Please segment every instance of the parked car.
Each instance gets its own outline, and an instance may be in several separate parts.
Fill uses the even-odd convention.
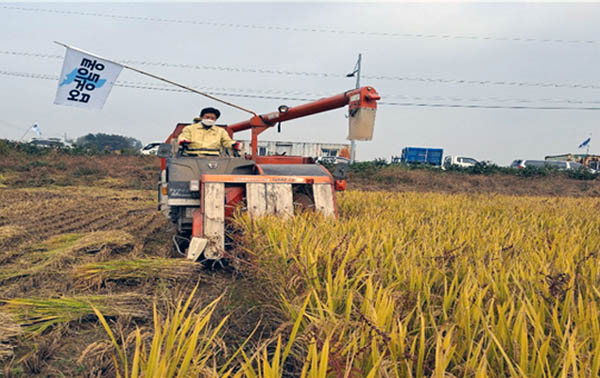
[[[32,138],[30,142],[28,143],[30,144],[37,147],[50,148],[58,148],[69,147],[71,146],[66,144],[59,138],[49,138],[45,139],[37,138]]]
[[[515,168],[520,169],[528,167],[532,167],[541,168],[546,167],[553,168],[561,170],[575,170],[585,168],[585,166],[579,163],[569,161],[547,160],[514,160],[511,165],[511,168]],[[593,173],[597,171],[587,168]]]
[[[455,156],[445,156],[443,164],[443,169],[451,167],[449,166],[467,167],[471,167],[476,165],[480,162],[475,159],[467,157]]]
[[[141,154],[146,155],[156,155],[161,144],[160,142],[154,142],[156,143],[151,143],[144,146],[140,152]]]
[[[350,160],[344,157],[336,156],[321,156],[316,159],[316,162],[322,164],[322,163],[329,164],[349,164]]]

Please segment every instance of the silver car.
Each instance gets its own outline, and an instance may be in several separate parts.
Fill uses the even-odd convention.
[[[528,167],[544,168],[545,167],[554,168],[560,170],[577,170],[586,167],[580,163],[568,161],[548,160],[514,160],[511,165],[511,168],[515,168],[520,169]],[[595,173],[595,170],[587,168],[593,173]]]

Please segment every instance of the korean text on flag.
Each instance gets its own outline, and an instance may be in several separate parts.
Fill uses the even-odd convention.
[[[67,48],[66,54],[59,81],[55,100],[54,104],[74,106],[91,109],[101,109],[105,103],[109,95],[113,85],[122,69],[121,65],[100,59],[69,48]]]

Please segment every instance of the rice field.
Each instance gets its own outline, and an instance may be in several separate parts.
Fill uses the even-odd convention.
[[[248,236],[247,247],[259,269],[277,290],[280,308],[292,322],[302,317],[299,333],[303,340],[303,354],[298,356],[301,363],[310,364],[309,371],[325,358],[328,362],[323,376],[536,376],[598,376],[600,365],[599,259],[600,255],[600,200],[592,199],[427,194],[350,192],[342,195],[339,201],[341,222],[337,222],[309,215],[283,223],[276,219],[265,219],[254,223],[246,219],[239,220]]]
[[[81,226],[60,220],[41,235],[22,236],[33,232],[26,221],[0,224],[5,249],[0,256],[1,299],[0,318],[0,376],[52,374],[69,350],[72,356],[66,363],[71,375],[94,376],[351,377],[595,377],[600,373],[600,198],[583,198],[349,191],[338,195],[339,220],[308,212],[285,221],[270,217],[253,220],[241,213],[236,218],[238,245],[232,257],[233,272],[207,272],[171,256],[167,224],[147,210],[153,192],[79,191],[94,200],[82,210],[73,206]],[[74,344],[55,346],[57,352],[42,360],[32,357],[32,351],[42,351],[57,335]],[[13,205],[0,208],[1,220],[23,209]],[[68,202],[61,193],[49,191],[60,198],[54,202],[45,195],[47,208]],[[33,199],[38,193],[24,190],[20,195]],[[110,203],[121,203],[112,216]]]

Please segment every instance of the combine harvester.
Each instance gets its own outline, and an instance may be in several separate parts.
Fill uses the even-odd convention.
[[[165,143],[160,146],[158,156],[162,158],[161,175],[158,191],[159,209],[165,213],[176,226],[178,232],[173,238],[177,250],[191,260],[212,261],[219,260],[225,256],[226,246],[226,230],[235,208],[241,206],[253,217],[269,214],[275,214],[284,217],[292,216],[297,208],[311,208],[329,216],[337,216],[335,191],[345,190],[346,165],[338,165],[332,173],[309,157],[295,156],[259,156],[257,138],[260,133],[285,121],[335,109],[349,105],[349,140],[372,140],[377,102],[380,98],[374,88],[367,86],[295,107],[280,106],[277,112],[254,116],[249,120],[224,127],[231,137],[238,131],[251,130],[251,155],[241,156],[188,156],[177,146],[177,138],[187,124],[178,124]]]

